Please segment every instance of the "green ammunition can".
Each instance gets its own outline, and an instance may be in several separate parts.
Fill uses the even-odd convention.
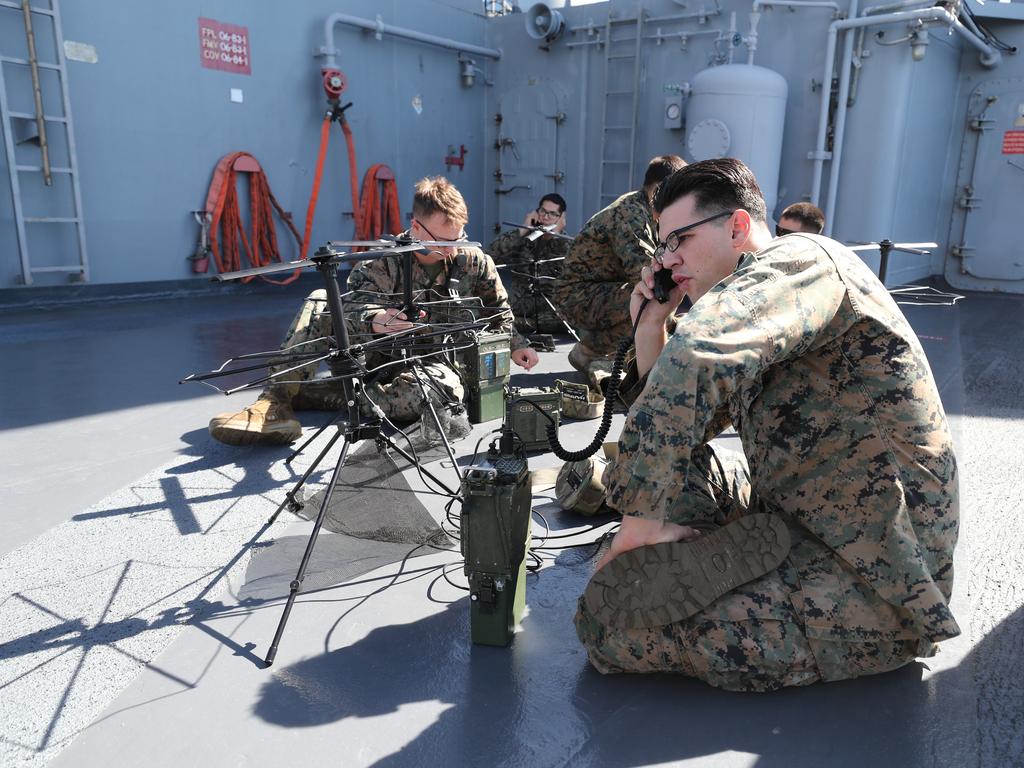
[[[486,333],[479,336],[475,345],[465,353],[463,359],[467,393],[468,417],[471,422],[476,424],[501,418],[504,413],[504,389],[509,380],[511,355],[510,343],[511,337],[506,333]]]
[[[531,499],[530,476],[525,457],[496,457],[489,454],[487,462],[467,468],[462,481],[461,547],[470,591],[470,609],[471,639],[474,644],[508,646],[525,609],[526,559],[530,539]]]
[[[524,443],[527,450],[546,450],[548,446],[546,427],[549,422],[540,411],[549,415],[557,426],[560,422],[561,406],[561,394],[557,389],[546,387],[538,388],[515,388],[510,391],[511,403],[510,415],[512,428]]]

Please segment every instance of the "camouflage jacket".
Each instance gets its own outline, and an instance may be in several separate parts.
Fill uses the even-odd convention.
[[[495,323],[495,329],[512,334],[512,351],[529,346],[529,342],[514,331],[512,314],[507,295],[492,259],[477,247],[458,248],[453,257],[445,261],[440,272],[432,279],[422,265],[413,257],[412,287],[415,301],[423,303],[428,315],[423,322],[450,323],[465,319],[465,312],[451,311],[450,304],[431,309],[430,303],[456,297],[476,297],[481,300],[484,314],[506,314],[500,323]],[[345,300],[350,331],[363,340],[373,335],[372,317],[387,306],[401,306],[403,292],[402,255],[396,254],[382,259],[359,262],[348,277],[347,289],[354,294]],[[467,304],[471,308],[479,315],[481,307]]]
[[[640,269],[648,263],[657,243],[656,227],[652,209],[644,192],[640,190],[624,195],[592,217],[576,237],[566,258],[560,278],[555,281],[554,300],[585,344],[600,353],[613,353],[619,341],[630,334],[629,297],[633,287],[640,277]]]
[[[563,261],[546,261],[566,256],[570,245],[570,241],[554,237],[541,237],[533,241],[528,240],[520,234],[517,228],[499,234],[490,244],[487,251],[498,265],[510,264],[515,265],[530,260],[545,261],[545,263],[537,265],[537,274],[547,276],[557,276],[562,270]],[[523,263],[521,267],[517,265],[516,272],[528,272],[527,265]]]
[[[831,640],[917,638],[938,641],[960,633],[949,608],[958,525],[957,466],[950,433],[934,379],[918,339],[888,292],[856,255],[822,236],[793,235],[777,239],[759,253],[744,255],[735,272],[702,297],[679,323],[648,376],[643,392],[630,409],[619,443],[619,461],[606,473],[610,504],[625,514],[655,519],[684,519],[709,501],[686,491],[692,450],[715,437],[730,421],[739,434],[750,471],[753,494],[835,555],[824,562],[799,562],[802,610],[809,635]],[[855,574],[850,588],[838,590],[837,568]]]
[[[564,330],[564,326],[544,300],[531,291],[531,261],[543,262],[535,265],[536,274],[540,279],[537,284],[540,294],[552,301],[554,280],[561,272],[565,257],[569,249],[570,241],[554,237],[541,237],[532,241],[521,235],[516,228],[503,233],[493,240],[487,250],[500,267],[506,267],[501,271],[518,327],[525,332],[560,332]]]

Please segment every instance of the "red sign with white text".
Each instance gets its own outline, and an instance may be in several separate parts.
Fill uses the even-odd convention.
[[[1024,130],[1019,131],[1005,131],[1002,147],[1002,154],[1024,154]]]
[[[250,75],[251,74],[249,41],[247,27],[224,23],[205,18],[199,18],[200,61],[203,67]]]

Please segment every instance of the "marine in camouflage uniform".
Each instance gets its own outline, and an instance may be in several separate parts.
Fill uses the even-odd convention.
[[[494,330],[513,334],[512,350],[528,346],[528,341],[515,333],[508,298],[493,260],[477,247],[459,248],[452,257],[433,267],[422,265],[413,257],[412,286],[415,300],[427,314],[416,322],[425,324],[467,321],[473,315],[505,315],[501,320],[496,320]],[[376,335],[372,328],[373,317],[387,305],[401,304],[403,288],[401,255],[396,254],[377,260],[359,262],[349,275],[344,303],[348,316],[348,327],[351,343],[364,343]],[[399,357],[379,350],[367,353],[366,366],[373,374],[366,387],[367,395],[392,419],[409,422],[421,416],[425,406],[416,375],[407,365],[392,365]],[[293,322],[281,348],[300,344],[299,350],[326,352],[332,328],[325,290],[310,293]],[[313,393],[303,394],[311,388],[304,385],[316,374],[316,365],[309,365],[286,374],[286,382],[273,385],[269,391],[274,397],[332,408],[341,407],[340,388],[330,382],[323,386],[313,383]],[[461,400],[464,395],[462,380],[453,363],[433,356],[422,361],[427,391],[433,390],[440,400]],[[477,297],[483,305],[470,303],[454,304],[444,301],[461,297]]]
[[[934,644],[961,632],[949,609],[958,525],[957,471],[950,432],[931,371],[917,337],[887,291],[856,255],[828,238],[792,234],[742,256],[734,272],[704,294],[678,323],[640,388],[619,440],[619,458],[605,474],[609,505],[625,515],[704,528],[722,526],[754,512],[771,512],[785,520],[793,544],[781,566],[723,595],[690,618],[661,626],[621,629],[602,623],[581,599],[575,624],[593,665],[602,672],[678,672],[730,690],[766,690],[883,672],[936,652]],[[743,456],[709,444],[731,422],[742,439]]]
[[[563,262],[550,260],[564,258],[568,252],[571,241],[549,236],[542,236],[531,242],[516,229],[512,229],[501,234],[492,241],[487,250],[498,265],[511,265],[504,272],[509,298],[516,320],[517,328],[524,333],[557,333],[565,331],[565,326],[544,300],[531,290],[530,262],[545,262],[536,264],[536,275],[544,279],[537,282],[537,290],[553,302],[553,279],[561,275]]]
[[[452,296],[477,296],[479,311],[500,314],[489,325],[511,331],[513,322],[506,295],[492,260],[477,249],[460,246],[469,214],[461,193],[446,179],[438,176],[421,179],[414,187],[412,224],[407,234],[424,246],[412,257],[414,273],[409,276],[430,314],[406,320],[396,295],[400,292],[401,258],[397,254],[381,260],[366,262],[353,270],[351,287],[356,290],[353,324],[353,336],[372,334],[393,338],[392,358],[405,338],[421,333],[416,323],[473,320],[474,311],[464,303],[456,308]],[[286,363],[270,369],[279,375],[253,404],[236,413],[217,414],[210,420],[209,431],[212,438],[230,445],[289,444],[301,435],[301,426],[292,408],[342,406],[340,383],[328,380],[312,382],[318,364],[311,362],[291,370]],[[462,397],[462,387],[454,369],[438,362],[437,335],[422,333],[417,347],[428,347],[425,352],[413,350],[424,361],[435,396],[424,396],[420,380],[404,361],[368,360],[372,369],[364,380],[366,391],[389,416],[400,421],[415,419],[424,409],[428,399],[444,401]],[[308,296],[287,333],[282,352],[328,352],[333,328],[324,290]],[[537,353],[520,338],[514,336],[510,361],[528,370],[538,362]],[[392,306],[384,307],[374,292],[384,292],[396,299]],[[444,432],[455,431],[462,425],[450,420]],[[435,293],[447,303],[434,305],[428,303]],[[375,343],[372,349],[378,353],[389,345]]]
[[[640,279],[640,269],[648,263],[658,241],[648,191],[641,189],[622,196],[592,217],[575,238],[565,260],[561,275],[554,283],[553,295],[555,303],[588,349],[596,355],[612,355],[620,341],[630,335],[629,297],[635,283]]]

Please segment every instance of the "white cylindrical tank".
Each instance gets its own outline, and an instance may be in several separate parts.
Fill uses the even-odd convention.
[[[769,217],[776,204],[788,87],[786,80],[778,73],[756,65],[728,64],[703,70],[691,80],[691,92],[686,111],[687,147],[691,162],[720,157],[734,157],[741,160],[752,169],[766,201]]]

